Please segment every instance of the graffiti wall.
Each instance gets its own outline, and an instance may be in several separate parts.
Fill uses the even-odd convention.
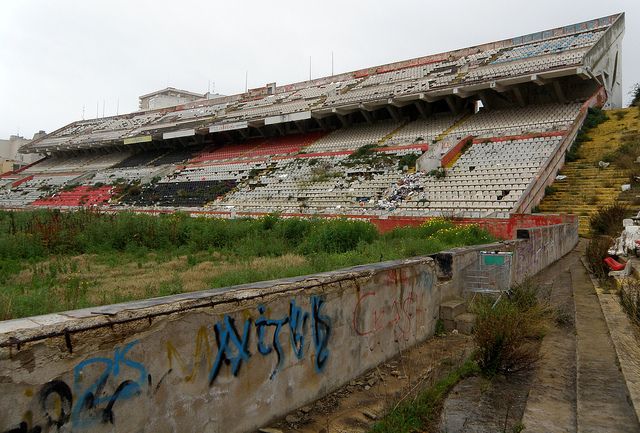
[[[394,262],[319,275],[313,278],[279,281],[275,287],[233,289],[221,292],[178,296],[170,300],[126,304],[73,313],[76,317],[61,314],[2,323],[0,370],[0,432],[104,431],[133,432],[246,432],[263,425],[275,416],[313,400],[433,333],[440,297],[436,284],[435,264],[430,257],[403,262]],[[24,329],[26,322],[43,324]],[[22,333],[9,330],[22,327]]]
[[[528,272],[548,265],[577,242],[577,229],[563,224],[530,231],[518,240],[492,245],[457,249],[427,257],[364,266],[309,276],[254,284],[9,321],[0,322],[0,433],[86,432],[154,432],[235,433],[250,432],[291,411],[322,396],[433,334],[441,301],[464,295],[461,270],[474,261],[481,249],[514,250],[518,267]]]

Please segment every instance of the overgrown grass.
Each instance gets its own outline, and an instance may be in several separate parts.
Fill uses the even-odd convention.
[[[615,165],[618,169],[625,170],[629,177],[629,182],[635,190],[640,179],[640,165],[636,162],[640,156],[640,132],[636,131],[626,131],[622,136],[620,140],[620,146],[614,151],[607,154],[602,159]]]
[[[445,398],[455,385],[463,379],[475,375],[479,372],[477,364],[471,360],[467,360],[429,388],[417,394],[415,398],[406,400],[396,407],[380,421],[376,423],[369,433],[409,433],[422,431],[434,423]]]
[[[538,343],[545,334],[552,315],[544,294],[531,281],[527,280],[511,289],[510,294],[494,304],[494,300],[489,297],[479,297],[472,307],[477,317],[474,335],[474,339],[476,346],[475,358],[481,371],[488,377],[492,377],[498,374],[509,374],[532,367],[539,360],[538,349]]]
[[[429,254],[451,247],[488,243],[495,239],[477,226],[456,226],[450,221],[435,218],[419,227],[397,229],[381,235],[370,222],[341,219],[285,219],[272,214],[259,219],[231,220],[189,217],[181,214],[155,216],[124,213],[113,215],[84,211],[66,213],[48,210],[22,213],[0,212],[0,320],[171,294],[321,272],[362,264]]]
[[[635,324],[640,326],[640,281],[634,279],[628,278],[623,280],[622,285],[619,292],[621,305],[629,317]]]

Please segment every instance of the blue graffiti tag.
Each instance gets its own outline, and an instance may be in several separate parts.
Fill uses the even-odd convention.
[[[303,310],[297,306],[295,300],[290,300],[289,316],[290,336],[292,347],[297,359],[301,360],[304,356],[304,334],[309,314],[308,312],[303,312]]]
[[[237,376],[243,361],[248,361],[251,355],[248,349],[249,337],[249,333],[251,325],[251,319],[245,320],[242,337],[239,336],[235,326],[234,319],[229,316],[224,316],[224,325],[217,323],[214,326],[218,348],[217,355],[209,375],[209,383],[212,385],[219,373],[223,362],[231,363],[231,371],[234,376]],[[235,347],[235,354],[230,345],[230,343]]]
[[[258,350],[261,355],[265,356],[270,354],[274,349],[277,355],[277,364],[270,376],[271,380],[280,368],[284,355],[279,339],[279,335],[282,328],[289,320],[288,316],[279,320],[267,319],[264,316],[266,310],[264,306],[260,305],[258,309],[260,316],[255,323],[257,331],[258,340],[257,345]],[[276,327],[275,328],[272,341],[272,346],[265,345],[265,328],[270,326]]]
[[[331,328],[330,319],[326,316],[321,315],[321,310],[324,304],[324,300],[316,296],[311,297],[312,313],[313,340],[316,354],[315,359],[315,367],[317,372],[322,372],[324,369],[329,356],[328,344],[331,332]]]
[[[114,423],[113,407],[118,400],[128,400],[140,394],[145,384],[150,378],[145,367],[140,363],[126,358],[128,352],[139,342],[136,340],[121,348],[115,348],[113,358],[99,357],[88,359],[78,364],[74,369],[74,394],[80,396],[73,407],[71,417],[74,428],[92,425],[99,421],[105,423]],[[136,380],[123,380],[111,395],[104,395],[103,391],[110,377],[116,379],[120,376],[122,365],[138,372]],[[93,365],[101,365],[103,369],[101,374],[86,389],[82,389],[83,375],[86,368]]]

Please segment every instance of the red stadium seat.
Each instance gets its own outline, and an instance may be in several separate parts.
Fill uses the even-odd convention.
[[[625,263],[621,263],[617,261],[611,257],[608,257],[604,259],[604,263],[608,266],[611,271],[620,271],[624,269],[625,269],[626,264]]]

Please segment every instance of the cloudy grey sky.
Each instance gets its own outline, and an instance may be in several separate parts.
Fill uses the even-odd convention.
[[[274,81],[281,84],[308,79],[310,55],[313,78],[331,73],[331,51],[334,55],[336,73],[450,50],[525,34],[624,11],[627,15],[623,62],[625,93],[640,79],[640,2],[636,0],[582,0],[578,2],[564,0],[458,0],[454,2],[429,0],[358,1],[340,0],[236,0],[230,1],[202,0],[0,0],[0,139],[18,133],[29,138],[41,128],[49,132],[81,118],[92,118],[104,111],[106,115],[136,111],[138,95],[169,86],[200,92],[207,91],[208,82],[215,83],[215,91],[226,95],[244,91],[246,70],[250,89]]]

